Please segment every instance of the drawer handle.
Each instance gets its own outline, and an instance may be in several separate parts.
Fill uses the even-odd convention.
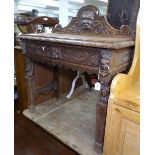
[[[44,52],[45,47],[43,45],[42,49]]]

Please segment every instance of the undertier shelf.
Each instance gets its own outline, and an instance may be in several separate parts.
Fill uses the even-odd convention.
[[[73,96],[69,99],[67,99],[64,94],[58,99],[52,99],[35,106],[35,110],[32,112],[28,109],[26,109],[23,113],[25,116],[38,125],[65,144],[77,152],[82,155],[101,155],[94,150],[95,131],[96,115],[96,105],[99,100],[100,92],[98,91],[88,89],[84,88],[77,88],[75,91]]]

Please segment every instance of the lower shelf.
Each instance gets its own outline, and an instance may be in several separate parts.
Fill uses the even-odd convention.
[[[87,89],[82,89],[84,90],[77,91],[71,99],[66,99],[64,95],[58,100],[55,99],[49,100],[43,103],[36,106],[34,111],[30,113],[29,109],[28,109],[23,112],[25,116],[40,126],[48,132],[53,135],[58,139],[81,155],[102,155],[94,151],[95,126],[96,120],[96,104],[99,100],[99,92],[97,91],[91,91]]]

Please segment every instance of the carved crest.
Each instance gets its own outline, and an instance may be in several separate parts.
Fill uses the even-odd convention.
[[[66,27],[62,28],[61,25],[57,25],[53,32],[62,33],[78,34],[89,35],[94,35],[111,36],[115,35],[118,36],[128,36],[129,34],[129,27],[126,25],[122,25],[119,30],[116,29],[111,26],[110,25],[107,20],[106,17],[98,15],[100,14],[99,10],[96,6],[90,5],[88,5],[83,7],[78,11],[77,16],[78,17],[73,17],[71,21]]]

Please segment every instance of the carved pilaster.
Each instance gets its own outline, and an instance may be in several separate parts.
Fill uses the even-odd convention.
[[[99,78],[101,85],[101,94],[99,103],[97,103],[96,110],[96,129],[95,144],[94,146],[96,151],[98,152],[102,152],[103,148],[104,133],[106,120],[107,108],[108,100],[110,92],[110,65],[109,67],[112,54],[110,50],[108,51],[102,51],[101,54],[101,60],[99,68]]]
[[[34,101],[35,103],[35,85],[34,70],[34,65],[32,61],[27,57],[26,58],[26,70],[25,68],[26,75],[25,77],[27,85],[28,102],[28,106],[29,106],[31,111],[33,111],[35,105]]]

